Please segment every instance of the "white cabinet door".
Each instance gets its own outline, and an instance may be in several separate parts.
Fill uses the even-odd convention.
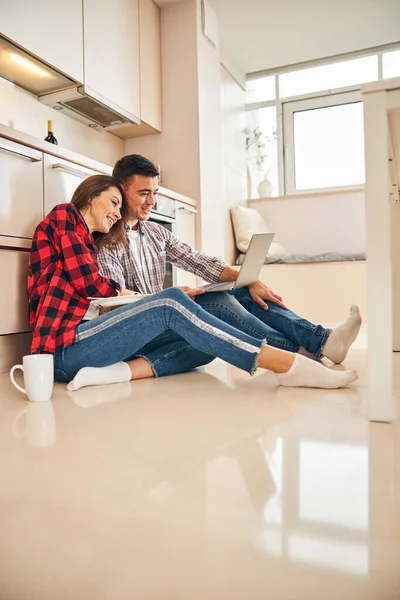
[[[176,202],[176,216],[175,233],[178,239],[196,249],[196,224],[195,222],[197,210],[181,202]],[[196,287],[197,283],[197,277],[193,274],[178,268],[176,270],[176,281],[175,285],[182,286]]]
[[[140,117],[139,66],[138,0],[83,0],[84,14],[85,86],[91,89],[137,118]]]
[[[2,295],[0,317],[0,334],[8,334],[31,331],[28,318],[27,293],[27,277],[29,253],[29,249],[7,249],[2,246],[0,237],[0,279],[5,285],[4,293]]]
[[[0,179],[1,183],[0,204],[0,235],[27,238],[31,238],[36,227],[43,217],[43,166],[42,153],[0,137]]]
[[[162,108],[161,85],[161,32],[160,9],[152,0],[139,0],[139,19],[140,41],[140,78],[141,120],[156,130],[161,132],[162,126]]]
[[[83,35],[82,12],[82,0],[30,0],[0,0],[0,23],[1,33],[30,52],[77,81],[83,84]]]
[[[73,194],[80,183],[90,175],[96,174],[96,172],[67,161],[48,155],[44,155],[44,197],[45,215],[49,212],[58,204],[70,202]]]

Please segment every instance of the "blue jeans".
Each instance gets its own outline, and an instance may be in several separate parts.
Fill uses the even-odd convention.
[[[247,334],[258,339],[265,339],[270,346],[297,353],[301,346],[319,359],[331,330],[314,324],[300,317],[291,311],[283,309],[274,303],[268,302],[269,310],[265,311],[253,300],[247,287],[228,292],[214,292],[197,296],[196,303],[203,307],[205,311]],[[190,343],[175,333],[171,332],[165,332],[142,348],[134,355],[145,358],[151,365],[155,375],[159,377],[184,372],[211,362],[215,356],[201,352],[192,347]]]
[[[120,361],[126,361],[132,358],[147,344],[167,331],[171,331],[177,334],[193,348],[210,358],[209,353],[214,357],[218,357],[252,374],[257,367],[259,354],[265,340],[250,335],[233,327],[205,311],[178,288],[170,288],[132,304],[124,305],[93,320],[83,322],[77,327],[75,340],[72,345],[57,349],[54,355],[55,369],[55,379],[67,382],[72,379],[80,368],[87,366],[104,367]]]

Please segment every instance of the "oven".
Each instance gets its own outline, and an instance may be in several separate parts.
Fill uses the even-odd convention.
[[[151,213],[149,221],[155,222],[164,227],[174,234],[175,232],[176,205],[175,201],[161,194],[157,194],[157,201]],[[171,264],[166,262],[166,273],[163,285],[164,289],[176,285],[176,268]]]

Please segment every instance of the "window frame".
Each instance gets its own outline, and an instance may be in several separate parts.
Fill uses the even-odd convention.
[[[360,184],[312,188],[297,190],[295,186],[295,172],[293,116],[295,112],[338,106],[362,102],[362,98],[360,90],[349,89],[351,90],[337,92],[327,95],[319,95],[312,98],[291,99],[289,102],[282,102],[282,115],[283,137],[284,159],[284,190],[287,195],[307,194],[317,192],[338,191],[358,189],[365,184]]]
[[[288,141],[285,137],[290,129],[290,122],[284,126],[284,107],[289,104],[308,101],[310,109],[315,99],[324,99],[326,104],[320,106],[333,106],[332,99],[336,96],[349,93],[358,93],[361,101],[361,88],[363,84],[356,84],[350,87],[319,91],[295,97],[281,98],[279,87],[279,75],[287,72],[323,64],[330,64],[356,58],[360,58],[368,56],[378,56],[378,81],[383,81],[383,54],[400,49],[399,42],[378,48],[350,53],[345,56],[330,57],[290,67],[249,74],[246,79],[257,79],[261,77],[275,75],[275,99],[256,103],[246,104],[246,110],[252,110],[275,105],[277,121],[276,125],[277,139],[278,169],[278,197],[286,195],[300,195],[350,190],[363,189],[363,185],[329,187],[325,188],[315,188],[308,190],[296,190],[294,185],[295,179],[294,162],[290,158],[290,154],[293,158],[293,131],[291,132],[292,146],[287,145]],[[352,103],[355,101],[350,99],[348,103]]]

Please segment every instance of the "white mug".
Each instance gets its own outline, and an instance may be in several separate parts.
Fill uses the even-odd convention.
[[[13,366],[10,372],[10,377],[11,381],[16,388],[27,395],[29,400],[34,402],[49,401],[52,395],[54,376],[54,363],[52,354],[34,354],[23,356],[23,365],[17,365]],[[24,382],[26,389],[17,384],[14,378],[14,370],[21,369],[24,375]]]
[[[19,438],[25,437],[27,445],[33,447],[47,447],[53,445],[56,440],[56,434],[54,410],[52,402],[32,402],[14,419],[13,430],[14,435]]]

